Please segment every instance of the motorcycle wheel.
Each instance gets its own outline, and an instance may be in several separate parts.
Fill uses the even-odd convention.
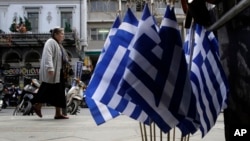
[[[67,106],[67,110],[69,114],[74,115],[76,115],[78,110],[79,104],[80,103],[76,100],[72,100],[72,103],[68,105],[70,106]]]
[[[32,105],[30,101],[26,101],[22,102],[18,105],[16,107],[13,113],[14,116],[24,115],[28,115],[29,114],[32,107]]]

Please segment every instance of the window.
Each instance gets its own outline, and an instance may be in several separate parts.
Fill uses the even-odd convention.
[[[38,12],[28,12],[27,15],[27,17],[31,24],[31,31],[34,32],[38,32],[38,28],[39,14]]]
[[[65,32],[70,32],[72,31],[73,19],[73,14],[75,11],[76,6],[74,5],[69,6],[63,5],[59,5],[58,7],[57,5],[58,13],[60,13],[60,26],[65,29]]]
[[[90,34],[91,40],[106,40],[107,36],[108,36],[109,30],[108,28],[91,28],[90,30]]]
[[[72,30],[72,12],[66,12],[62,11],[61,14],[61,27],[65,29],[65,32],[71,32]]]
[[[92,12],[113,12],[117,11],[118,7],[118,5],[117,1],[103,0],[91,0],[90,2],[89,11]]]
[[[30,23],[32,33],[33,32],[39,32],[39,15],[41,12],[42,6],[33,6],[35,7],[31,6],[24,6],[25,15],[27,15],[27,19],[28,19]]]

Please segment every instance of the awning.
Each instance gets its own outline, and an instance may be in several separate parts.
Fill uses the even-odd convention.
[[[98,55],[99,56],[101,52],[102,51],[85,51],[85,54],[88,55]]]

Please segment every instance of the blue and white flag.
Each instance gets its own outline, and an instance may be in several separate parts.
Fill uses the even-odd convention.
[[[194,24],[190,30],[185,43],[184,47],[187,61],[190,67],[190,77],[192,85],[192,88],[197,100],[197,108],[199,115],[199,119],[201,124],[200,128],[203,138],[207,134],[209,130],[213,127],[221,110],[227,107],[227,98],[229,89],[227,80],[219,58],[219,49],[217,40],[212,32],[207,31],[202,25]]]
[[[88,107],[92,115],[92,116],[97,124],[98,125],[99,125],[106,122],[107,121],[116,117],[120,115],[120,113],[119,112],[108,107],[104,104],[91,98],[87,97],[86,96],[86,101],[88,105]],[[105,52],[109,46],[113,37],[116,33],[117,30],[121,23],[119,15],[118,15],[115,20],[111,28],[104,44],[104,46],[101,53],[99,57],[96,65],[98,65],[100,60],[102,60],[103,56],[104,56]]]
[[[164,71],[163,69],[161,73],[166,75],[161,79],[166,79],[166,86],[164,86],[166,92],[162,94],[166,94],[168,98],[162,102],[167,103],[169,111],[179,120],[178,126],[182,132],[183,137],[188,134],[196,132],[199,126],[199,123],[197,118],[198,114],[196,107],[196,101],[195,97],[192,92],[187,63],[186,64],[185,54],[182,45],[182,41],[178,23],[174,11],[174,7],[167,6],[165,14],[161,24],[159,33],[161,40],[161,46],[166,48],[164,50],[164,55],[161,60],[162,64],[169,65],[169,67],[166,67]]]
[[[130,101],[117,94],[118,88],[119,90],[119,85],[125,70],[127,64],[129,52],[128,47],[135,34],[137,31],[138,22],[136,18],[133,14],[129,7],[123,21],[117,30],[111,41],[109,46],[106,48],[105,52],[102,57],[98,62],[95,69],[89,84],[86,90],[86,99],[92,99],[106,105],[106,106],[110,108],[126,115],[141,122],[148,123],[149,120],[147,114],[143,111],[137,105]],[[87,105],[89,101],[87,100]]]
[[[182,47],[182,43],[176,20],[165,17],[162,23],[159,34],[158,33],[155,21],[149,10],[147,4],[144,9],[142,17],[139,23],[138,31],[133,41],[134,41],[131,48],[130,59],[126,68],[119,94],[122,95],[128,95],[147,113],[153,122],[155,122],[162,131],[167,132],[180,123],[180,119],[184,119],[188,112],[187,110],[192,103],[190,103],[192,90],[187,71],[187,65]],[[171,12],[168,8],[167,12]]]

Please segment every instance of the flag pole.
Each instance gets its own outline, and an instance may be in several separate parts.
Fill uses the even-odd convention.
[[[173,141],[175,141],[175,126],[173,129]]]
[[[143,131],[142,127],[142,123],[140,121],[139,123],[141,134],[142,141],[144,141]]]
[[[155,123],[153,123],[154,131],[153,129],[154,133],[154,141],[156,141],[156,130],[155,126],[156,128]]]
[[[151,129],[149,129],[150,133],[150,141],[152,141],[152,137],[153,133],[152,129],[152,125],[151,123],[149,128]]]
[[[147,141],[147,135],[146,128],[145,124],[143,124],[144,130],[145,141]]]
[[[160,141],[162,141],[163,136],[162,135],[162,131],[160,131]]]
[[[167,140],[170,141],[170,133],[171,129],[167,134]]]

